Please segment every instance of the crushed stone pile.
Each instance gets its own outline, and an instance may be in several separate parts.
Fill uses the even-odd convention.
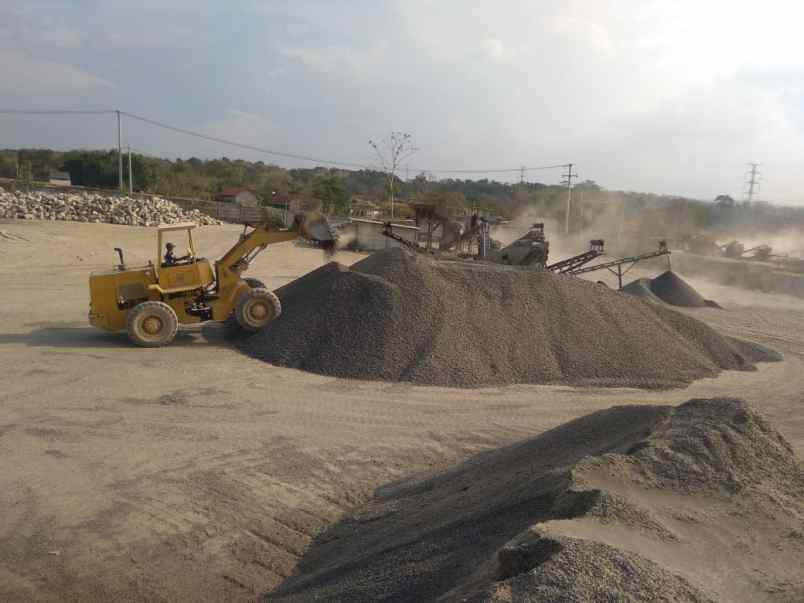
[[[563,383],[611,386],[670,387],[683,385],[701,377],[714,376],[722,369],[751,370],[755,362],[780,359],[777,353],[747,342],[740,349],[703,323],[656,304],[646,304],[580,279],[504,266],[452,260],[437,260],[400,249],[389,249],[374,254],[348,268],[332,262],[276,291],[283,305],[283,316],[241,344],[247,353],[275,364],[338,377],[465,387],[519,383]]]
[[[197,210],[185,210],[170,201],[157,197],[139,198],[124,196],[105,196],[95,193],[53,192],[33,191],[29,192],[19,191],[10,192],[0,189],[0,218],[39,220],[58,220],[97,223],[107,223],[137,226],[152,226],[189,221],[202,225],[220,225],[219,221]]]
[[[721,398],[692,400],[679,406],[620,406],[596,412],[514,445],[473,458],[450,471],[383,489],[384,493],[320,535],[302,561],[298,573],[266,598],[273,601],[346,600],[390,600],[467,602],[707,601],[804,601],[804,583],[799,575],[804,548],[804,472],[792,448],[771,424],[742,400]]]
[[[624,292],[653,301],[660,301],[674,306],[695,308],[712,307],[720,307],[717,303],[706,299],[688,283],[672,271],[668,270],[654,279],[646,278],[640,278],[622,288]]]

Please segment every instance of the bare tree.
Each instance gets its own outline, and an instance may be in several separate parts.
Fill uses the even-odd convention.
[[[388,137],[379,141],[369,140],[369,144],[373,147],[380,161],[381,168],[385,173],[389,191],[390,206],[391,212],[391,219],[394,219],[394,203],[396,172],[399,168],[401,163],[418,151],[418,148],[414,147],[412,143],[412,136],[407,133],[392,131]]]

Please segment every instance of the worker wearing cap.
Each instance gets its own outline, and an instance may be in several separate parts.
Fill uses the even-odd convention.
[[[164,265],[169,266],[174,265],[178,262],[183,261],[190,259],[190,255],[186,255],[178,258],[175,257],[174,252],[175,245],[169,241],[166,245],[166,252],[164,256]]]

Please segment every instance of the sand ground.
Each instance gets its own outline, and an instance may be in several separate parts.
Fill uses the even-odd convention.
[[[276,367],[245,357],[229,344],[218,324],[184,329],[171,347],[155,350],[132,348],[124,335],[102,333],[86,325],[88,272],[114,264],[113,246],[124,247],[129,264],[144,260],[156,253],[154,229],[58,222],[0,222],[0,459],[0,600],[148,600],[239,601],[273,589],[291,574],[313,538],[381,487],[456,463],[480,451],[519,440],[595,410],[626,403],[677,404],[693,397],[743,396],[770,419],[801,455],[804,451],[804,304],[799,300],[743,292],[691,281],[727,308],[688,311],[727,334],[757,341],[785,354],[785,362],[764,365],[754,373],[727,373],[680,390],[662,391],[525,386],[465,390],[340,380]],[[249,273],[275,288],[322,264],[321,251],[286,243],[266,251]],[[233,243],[239,228],[223,225],[198,230],[198,248],[215,259]],[[338,261],[350,264],[362,256],[342,252]]]

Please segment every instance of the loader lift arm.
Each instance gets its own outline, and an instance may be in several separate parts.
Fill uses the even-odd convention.
[[[296,230],[290,229],[272,229],[269,225],[263,224],[251,227],[251,232],[246,231],[251,226],[246,224],[238,242],[223,255],[215,264],[218,289],[222,289],[231,281],[238,281],[241,273],[245,271],[257,256],[269,245],[297,239],[301,234]]]
[[[214,318],[219,321],[230,314],[241,289],[248,287],[241,278],[241,274],[246,271],[255,258],[270,245],[293,240],[302,237],[317,242],[327,253],[331,253],[334,248],[335,239],[325,220],[317,214],[298,215],[290,229],[278,229],[269,224],[252,225],[246,224],[237,243],[215,262],[216,288],[212,295],[219,300],[214,309]]]

